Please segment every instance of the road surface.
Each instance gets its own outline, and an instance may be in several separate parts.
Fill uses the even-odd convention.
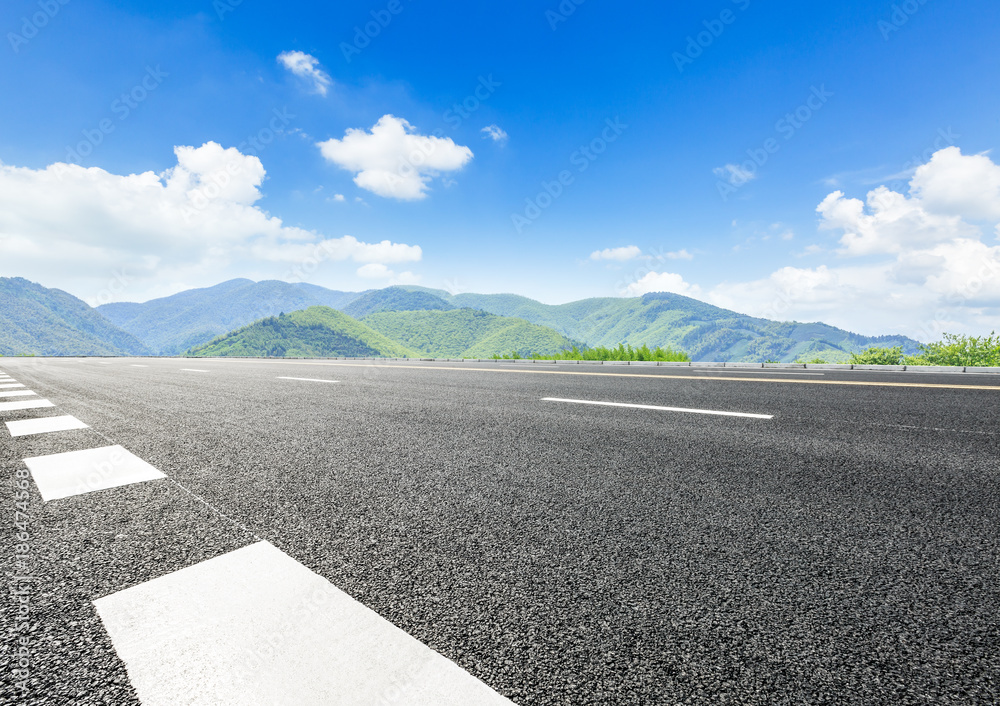
[[[9,591],[4,613],[3,703],[222,703],[256,693],[260,703],[436,703],[444,692],[465,703],[569,704],[734,703],[974,704],[1000,702],[1000,375],[482,363],[148,359],[0,359],[0,450],[9,541],[1,559]],[[20,509],[18,482],[28,482]]]

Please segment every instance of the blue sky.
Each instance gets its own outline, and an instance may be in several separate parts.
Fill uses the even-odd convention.
[[[514,292],[552,303],[665,289],[768,318],[825,321],[867,334],[901,332],[926,340],[942,330],[984,333],[1000,326],[1000,168],[993,150],[1000,146],[1000,5],[983,1],[796,3],[749,0],[662,4],[577,2],[418,3],[412,0],[318,4],[306,10],[273,3],[228,0],[164,3],[13,0],[1,11],[0,81],[6,100],[0,119],[0,276],[23,276],[92,301],[141,300],[235,277],[297,279],[348,291],[408,282],[455,291]]]

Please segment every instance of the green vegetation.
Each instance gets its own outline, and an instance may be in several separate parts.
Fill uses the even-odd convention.
[[[525,357],[538,360],[577,360],[600,361],[650,361],[673,362],[690,362],[690,358],[686,353],[668,348],[664,349],[658,346],[650,350],[646,344],[634,349],[630,344],[620,344],[616,347],[610,348],[602,346],[580,350],[576,345],[554,354],[532,354],[528,356],[522,356],[517,351],[503,355],[493,355],[494,359],[519,359]]]
[[[917,365],[922,364],[931,365],[1000,367],[1000,337],[994,331],[989,336],[979,337],[950,334],[944,334],[942,341],[920,345],[921,353],[913,358],[919,358],[921,362],[911,362],[911,358],[907,358],[907,364]]]
[[[552,354],[573,346],[574,342],[549,328],[532,324],[521,319],[499,316],[468,308],[445,311],[385,311],[372,314],[363,319],[363,323],[393,340],[428,357],[457,358],[488,358],[512,350],[522,357],[535,353]]]
[[[886,348],[872,347],[851,356],[851,362],[857,364],[896,365],[914,365],[1000,367],[1000,337],[994,331],[988,336],[979,337],[945,333],[941,341],[919,345],[919,352],[915,355],[905,355],[901,346]]]
[[[191,349],[187,354],[194,356],[330,357],[412,357],[415,353],[343,313],[328,307],[316,306],[302,311],[266,318],[215,339],[207,344]]]
[[[149,354],[148,350],[139,340],[111,324],[84,302],[61,290],[49,289],[21,278],[0,278],[0,355],[14,356],[23,355],[104,355]]]
[[[285,312],[302,310],[316,305],[341,308],[360,295],[331,290],[309,284],[272,281],[253,282],[247,279],[234,279],[209,288],[188,290],[171,296],[142,303],[112,303],[98,307],[98,312],[107,320],[141,340],[157,354],[174,355],[258,320]]]
[[[379,312],[440,311],[452,310],[459,308],[429,291],[419,290],[412,290],[401,287],[394,286],[383,289],[371,291],[363,294],[342,309],[345,313],[359,320]]]
[[[903,365],[905,357],[901,346],[896,346],[892,347],[870,347],[859,353],[852,354],[850,363],[854,364],[867,365]]]
[[[821,323],[778,322],[744,315],[677,294],[653,293],[636,298],[594,298],[558,305],[548,305],[517,295],[451,294],[438,290],[423,290],[457,306],[477,308],[494,314],[521,318],[536,324],[550,327],[567,337],[593,347],[600,346],[613,347],[622,342],[635,346],[648,345],[686,351],[693,361],[701,361],[790,362],[800,358],[819,358],[833,362],[848,362],[851,352],[869,346],[902,346],[905,353],[916,354],[918,343],[905,337],[865,337]]]

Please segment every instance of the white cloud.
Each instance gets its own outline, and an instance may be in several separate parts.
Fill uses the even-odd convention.
[[[357,273],[358,276],[366,279],[381,279],[388,280],[388,284],[415,284],[420,280],[419,276],[409,271],[398,273],[380,263],[371,263],[358,268]]]
[[[840,190],[830,194],[817,206],[821,228],[840,232],[840,261],[811,268],[783,267],[763,279],[741,282],[725,282],[713,288],[706,297],[711,303],[754,315],[778,319],[817,320],[869,334],[899,332],[927,341],[937,339],[943,331],[981,334],[1000,327],[1000,246],[983,241],[982,222],[1000,237],[1000,167],[983,155],[962,155],[957,147],[949,147],[936,151],[928,162],[915,169],[906,195],[881,186],[869,191],[865,201],[847,197]],[[863,257],[859,264],[843,263],[843,258]],[[812,246],[806,252],[818,253],[820,249]]]
[[[320,62],[316,58],[306,53],[296,50],[283,52],[276,59],[288,70],[295,75],[310,82],[313,92],[323,96],[327,95],[329,87],[332,83],[331,77],[318,68]]]
[[[386,265],[378,263],[371,263],[358,268],[357,272],[358,276],[366,278],[386,278],[390,277],[394,274]]]
[[[332,196],[326,200],[333,202],[345,202],[345,195],[337,193]]]
[[[429,181],[441,173],[460,169],[473,158],[473,152],[467,147],[458,145],[449,138],[419,135],[406,120],[388,114],[383,116],[369,132],[362,129],[348,129],[343,139],[331,139],[317,144],[324,158],[344,169],[355,173],[354,182],[360,187],[383,197],[404,200],[416,200],[426,197]]]
[[[665,252],[661,255],[664,258],[672,260],[692,260],[695,256],[685,249],[680,249],[682,250]]]
[[[957,216],[976,221],[1000,222],[1000,165],[994,164],[986,154],[974,155],[962,155],[958,147],[947,147],[933,154],[930,160],[917,168],[910,182],[911,193],[928,209],[938,213]]]
[[[414,262],[422,259],[421,247],[385,241],[367,244],[351,236],[330,239],[314,231],[290,226],[256,206],[266,173],[259,159],[210,141],[200,147],[176,146],[177,164],[163,172],[119,175],[97,168],[58,163],[43,169],[0,166],[0,274],[24,276],[45,283],[56,277],[84,296],[102,289],[114,272],[127,271],[129,286],[116,298],[135,300],[146,294],[171,293],[192,284],[213,284],[236,273],[246,277],[258,269],[263,276],[290,279],[297,264],[351,260],[360,263]]]
[[[484,138],[489,138],[496,142],[502,142],[508,140],[508,133],[495,124],[490,125],[482,128],[480,132],[484,133]]]
[[[732,185],[737,186],[744,184],[756,177],[756,173],[743,169],[740,165],[728,163],[725,166],[713,168],[713,172],[717,177],[729,181]]]
[[[958,237],[974,237],[979,233],[977,228],[963,222],[959,216],[943,215],[927,210],[921,201],[880,186],[868,193],[866,202],[853,198],[848,200],[840,190],[829,194],[816,209],[822,218],[821,228],[842,231],[841,243],[843,255],[859,255],[897,253],[916,247],[926,247]]]
[[[701,293],[700,287],[686,282],[680,274],[667,272],[659,273],[651,271],[638,280],[628,285],[625,291],[625,297],[635,297],[652,292],[665,292],[679,294],[692,297],[698,297]]]
[[[641,256],[641,250],[637,246],[631,245],[621,247],[604,249],[595,251],[590,254],[590,259],[597,261],[603,260],[626,261]]]

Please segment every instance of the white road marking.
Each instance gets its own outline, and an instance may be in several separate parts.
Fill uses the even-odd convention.
[[[25,385],[20,383],[0,383],[0,389],[4,389],[21,388],[25,387]]]
[[[451,661],[426,646],[270,544],[262,541],[93,601],[143,706],[172,706],[176,704],[292,704],[311,705],[400,703],[454,706],[473,704],[513,706],[509,701]]]
[[[16,437],[44,433],[88,428],[87,424],[70,415],[39,418],[5,422],[12,437]]]
[[[0,398],[7,397],[25,396],[32,395],[36,395],[36,393],[32,391],[28,390],[11,390],[7,391],[0,391]]]
[[[203,373],[207,373],[211,371],[200,369],[181,369],[181,371],[196,372]]]
[[[100,364],[105,365],[109,365],[113,364],[112,362],[108,361],[97,361],[99,365]]]
[[[149,480],[165,478],[164,474],[149,464],[120,446],[116,445],[86,450],[68,452],[25,459],[25,463],[30,471],[44,501],[62,498]]]
[[[750,413],[672,407],[613,402],[581,400],[554,398],[541,398],[545,401],[606,406],[678,412],[738,417],[764,419],[772,419],[773,415]]]
[[[338,380],[318,379],[309,378],[289,377],[278,376],[277,380],[278,379],[290,380],[301,381],[306,381],[328,383],[338,383]]]
[[[133,367],[137,367],[144,368],[148,367],[148,365],[140,364],[130,364],[132,368]]]
[[[25,400],[10,402],[0,402],[0,412],[24,410],[28,409],[54,407],[54,404],[48,400],[42,399],[38,400]]]

